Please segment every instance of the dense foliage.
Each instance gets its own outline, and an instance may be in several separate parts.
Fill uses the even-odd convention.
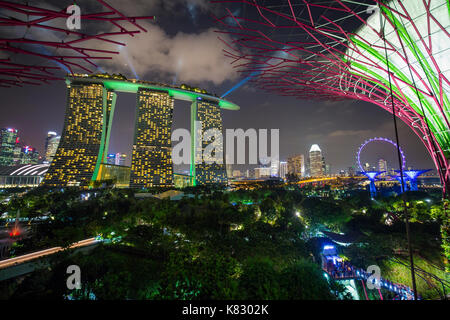
[[[407,256],[407,245],[405,236],[403,201],[396,195],[371,200],[365,192],[354,192],[349,196],[333,196],[332,191],[326,190],[327,196],[313,196],[301,189],[280,187],[249,190],[227,191],[208,188],[191,188],[185,190],[185,197],[177,201],[151,197],[137,198],[132,190],[103,189],[84,191],[73,189],[55,190],[35,189],[25,195],[15,196],[1,208],[14,217],[17,212],[31,220],[29,236],[17,242],[12,251],[13,256],[55,246],[68,247],[71,243],[101,234],[105,242],[86,253],[68,251],[51,257],[50,268],[40,270],[22,278],[1,282],[3,298],[20,298],[121,299],[334,299],[346,297],[343,287],[325,278],[319,264],[321,246],[313,242],[324,232],[349,235],[351,239],[349,246],[340,248],[341,253],[355,265],[364,268],[373,264],[380,265],[385,278],[411,285],[406,273],[399,269]],[[407,196],[407,204],[411,218],[412,238],[415,255],[422,268],[442,279],[449,276],[443,270],[448,263],[448,250],[443,252],[440,229],[447,221],[439,195],[411,191]],[[71,291],[66,288],[66,267],[73,264],[81,267],[83,289]],[[435,287],[439,285],[435,278],[429,277],[420,288],[422,295],[432,298],[437,296]]]

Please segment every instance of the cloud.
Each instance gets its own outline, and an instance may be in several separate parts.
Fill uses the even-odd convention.
[[[330,137],[341,137],[346,136],[344,137],[352,136],[356,136],[363,137],[368,135],[373,134],[374,131],[368,130],[337,130],[332,132],[327,136]]]
[[[134,0],[130,6],[130,1],[118,0],[109,0],[109,4],[115,8],[130,15],[135,15],[150,14],[157,15],[164,11],[170,11],[175,16],[178,12],[174,10],[177,6],[181,5],[186,8],[190,8],[190,10],[197,9],[204,11],[210,10],[212,8],[211,4],[209,0],[141,0]]]
[[[124,39],[128,46],[118,49],[122,52],[112,60],[105,61],[101,66],[108,71],[121,72],[126,75],[132,75],[132,67],[140,77],[151,74],[158,76],[159,80],[172,81],[175,77],[178,83],[186,82],[191,83],[198,83],[204,81],[209,81],[217,85],[222,83],[226,80],[231,80],[237,77],[237,74],[227,60],[223,58],[222,44],[214,30],[210,29],[198,34],[188,34],[180,32],[174,36],[169,35],[157,25],[145,24],[148,32],[139,34],[134,37],[128,37]]]

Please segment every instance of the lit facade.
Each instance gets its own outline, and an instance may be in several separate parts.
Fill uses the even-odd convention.
[[[275,177],[279,177],[279,168],[280,164],[279,160],[276,159],[272,159],[271,164],[271,176]]]
[[[316,144],[313,144],[309,152],[310,170],[310,175],[313,177],[319,177],[324,175],[325,171],[324,161],[320,147]]]
[[[281,160],[279,168],[279,172],[280,178],[285,179],[288,172],[288,162],[282,161]]]
[[[301,155],[296,155],[288,158],[287,166],[288,168],[288,173],[291,174],[295,175],[300,178],[304,176],[305,174],[305,158],[303,154],[299,154]]]
[[[386,175],[388,172],[387,161],[383,159],[379,159],[378,164],[378,171],[383,172],[382,175]]]
[[[112,164],[112,157],[108,157],[108,152],[117,94],[116,92],[136,93],[137,97],[135,132],[129,186],[135,188],[158,187],[173,187],[173,173],[171,139],[172,118],[175,99],[193,102],[193,111],[191,118],[202,122],[203,126],[197,130],[202,134],[210,128],[222,129],[222,119],[220,109],[239,110],[238,106],[226,100],[207,94],[204,90],[200,92],[148,81],[127,80],[124,76],[101,74],[99,75],[76,75],[67,77],[67,103],[64,127],[60,142],[53,160],[42,184],[53,187],[76,186],[87,188],[96,186],[104,176],[101,171],[103,165]],[[224,164],[211,164],[191,162],[191,173],[197,170],[199,178],[191,174],[193,186],[199,180],[200,184],[223,183],[227,182]],[[121,153],[115,154],[114,165],[125,166],[126,155]],[[198,150],[203,151],[207,144],[202,144]],[[221,143],[218,148],[223,154],[223,147]],[[190,132],[196,132],[193,125]]]
[[[5,128],[0,130],[0,166],[10,166],[14,164],[14,150],[16,145],[18,130],[9,128]]]
[[[137,94],[137,108],[136,123],[131,168],[130,187],[135,188],[158,187],[168,187],[173,186],[173,166],[171,154],[171,130],[174,104],[174,100],[167,92],[145,89],[140,88]]]
[[[38,164],[39,160],[39,153],[36,149],[29,146],[26,146],[21,149],[20,159],[18,164]]]
[[[290,0],[288,4],[260,3],[254,1],[238,0],[242,8],[239,15],[233,15],[231,9],[217,19],[225,29],[219,32],[226,33],[234,50],[226,55],[239,62],[238,71],[245,75],[252,75],[252,82],[264,89],[286,96],[292,96],[305,100],[325,100],[336,101],[353,99],[372,103],[397,116],[419,137],[432,158],[443,184],[444,192],[450,188],[450,74],[449,53],[450,5],[448,0],[408,0],[324,1],[319,3],[314,0]],[[312,40],[304,42],[298,40],[303,38]]]
[[[48,169],[48,164],[41,164],[37,165],[25,164],[27,165],[7,166],[0,166],[0,188],[7,188],[30,187],[37,187],[43,180],[44,176]]]
[[[61,138],[61,136],[54,136],[47,140],[46,141],[46,148],[45,161],[49,163],[51,163],[53,159],[56,154]]]
[[[223,129],[222,118],[220,108],[216,102],[203,99],[198,99],[191,105],[191,120],[194,124],[190,126],[193,128],[191,135],[194,140],[192,144],[193,147],[191,157],[194,161],[191,162],[191,175],[195,177],[195,185],[219,184],[223,184],[227,183],[227,176],[225,164],[223,160],[223,141],[217,142],[215,150],[216,154],[210,155],[204,152],[207,146],[212,143],[214,138],[209,140],[201,138],[201,144],[198,137],[204,137],[204,133],[210,129],[216,129],[222,134]],[[197,126],[201,121],[201,127]]]
[[[49,141],[53,138],[57,136],[57,133],[53,131],[49,131],[45,140],[45,147],[44,145],[45,156],[44,161],[48,161],[47,156],[48,149],[49,143]]]
[[[100,84],[68,83],[68,89],[67,106],[64,127],[60,142],[56,154],[44,179],[44,185],[57,187],[62,186],[73,186],[88,187],[96,177],[105,152],[106,133],[108,125],[109,115],[111,111],[113,98],[114,93],[109,92]]]

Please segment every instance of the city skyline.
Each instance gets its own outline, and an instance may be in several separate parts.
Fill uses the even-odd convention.
[[[366,102],[313,102],[277,96],[258,90],[249,82],[231,92],[227,97],[242,106],[238,114],[223,114],[224,128],[268,128],[280,128],[280,160],[285,160],[295,154],[307,154],[310,145],[319,144],[326,152],[327,162],[331,164],[331,170],[335,173],[354,164],[354,156],[359,145],[366,139],[378,136],[394,139],[394,132],[391,114]],[[211,30],[217,27],[208,14],[212,7],[195,5],[189,10],[181,4],[174,4],[170,9],[176,8],[180,10],[170,11],[162,5],[146,6],[142,4],[137,8],[130,8],[129,11],[139,11],[143,14],[158,14],[158,25],[147,24],[149,31],[130,40],[127,47],[123,49],[128,55],[128,63],[121,55],[110,62],[99,63],[103,69],[111,73],[119,71],[129,78],[140,78],[152,81],[160,81],[179,84],[186,83],[204,88],[219,95],[226,92],[240,81],[239,75],[233,72],[228,60],[223,59],[221,43]],[[12,127],[18,129],[23,140],[29,145],[37,148],[41,155],[45,155],[43,142],[48,131],[62,132],[62,121],[64,117],[66,99],[64,81],[54,81],[51,85],[35,86],[27,86],[23,88],[0,88],[6,106],[15,106],[0,110],[0,127]],[[129,94],[119,94],[116,118],[122,119],[112,129],[109,153],[125,153],[131,159],[131,150],[127,147],[133,139],[134,97]],[[433,163],[422,143],[403,123],[399,123],[400,143],[406,154],[409,166],[417,168],[435,168]],[[142,39],[157,40],[170,44],[171,56],[167,56],[174,66],[169,66],[164,62],[165,71],[159,69],[148,62],[142,63],[139,44]],[[185,103],[186,109],[182,105],[175,111],[173,129],[191,127],[185,117],[190,107]],[[221,57],[211,61],[198,54],[198,58],[191,56],[193,48],[209,52],[210,56]],[[376,151],[367,150],[367,157],[376,163]],[[169,18],[172,14],[176,14],[178,23],[174,26]],[[395,163],[395,154],[391,151],[391,158],[386,160],[390,163]],[[176,59],[183,61],[188,58],[192,63],[183,62],[177,67]],[[197,69],[197,80],[195,80],[193,69]],[[203,59],[204,65],[194,64]],[[210,74],[204,73],[205,69],[212,70]],[[179,173],[187,168],[178,168]],[[149,56],[157,53],[150,51]],[[194,19],[192,9],[196,14]],[[216,67],[211,69],[211,63]]]
[[[449,65],[446,58],[450,42],[450,0],[213,0],[5,0],[0,3],[0,94],[0,267],[1,299],[24,301],[68,300],[131,301],[178,301],[176,307],[163,302],[164,312],[187,316],[255,314],[280,317],[274,301],[294,301],[292,310],[298,311],[298,301],[449,300],[450,222],[448,215],[450,196]],[[207,307],[196,306],[189,301],[209,301]]]

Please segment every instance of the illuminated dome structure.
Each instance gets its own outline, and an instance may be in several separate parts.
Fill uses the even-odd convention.
[[[217,19],[218,25],[222,27],[218,32],[229,35],[233,40],[226,44],[225,52],[237,70],[246,76],[251,76],[252,80],[259,88],[287,96],[292,96],[302,99],[314,99],[331,100],[355,99],[373,103],[392,113],[407,124],[421,139],[434,161],[445,190],[450,188],[450,145],[449,118],[450,66],[448,57],[450,53],[450,3],[446,0],[392,0],[388,1],[374,0],[351,1],[283,0],[232,1],[220,0],[215,3],[228,3],[225,14]]]

